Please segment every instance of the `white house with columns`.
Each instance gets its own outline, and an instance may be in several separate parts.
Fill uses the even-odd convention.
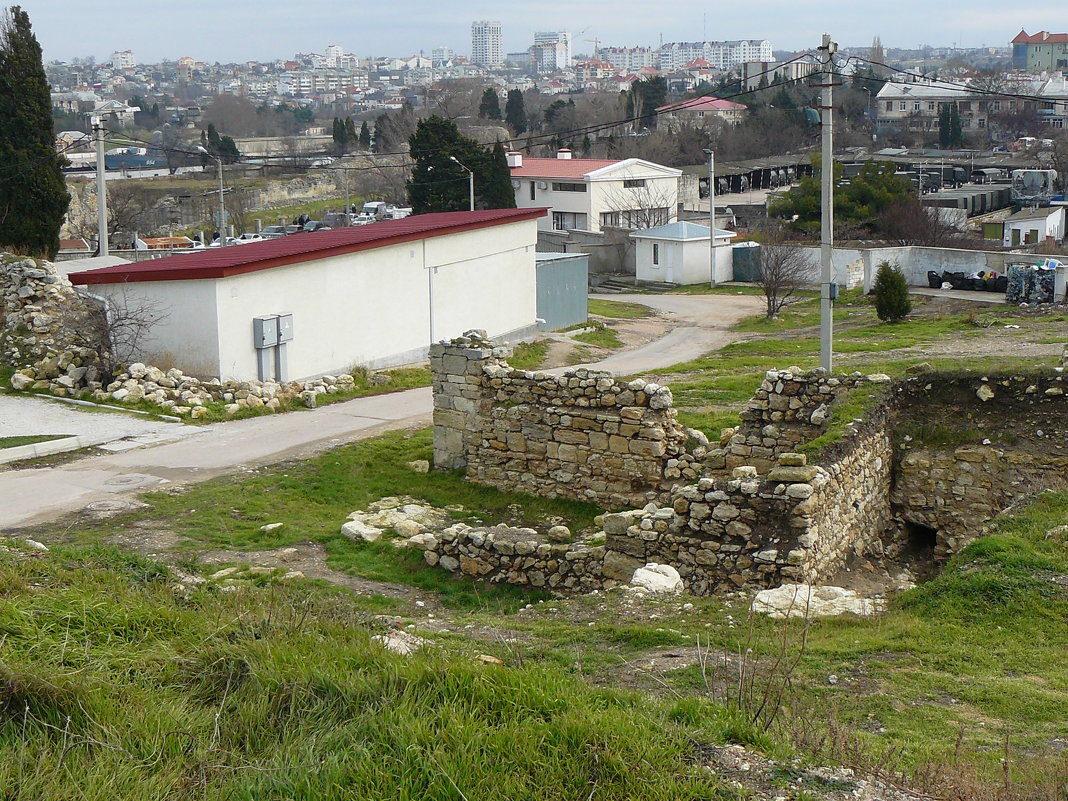
[[[615,160],[573,158],[570,149],[559,150],[555,158],[529,158],[515,152],[507,154],[517,208],[549,208],[549,215],[538,221],[540,231],[580,231],[599,232],[606,228],[643,229],[666,224],[677,218],[681,170],[634,158]]]

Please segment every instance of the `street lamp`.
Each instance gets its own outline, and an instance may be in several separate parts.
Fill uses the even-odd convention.
[[[454,156],[449,156],[449,160],[455,163],[468,173],[469,185],[469,211],[475,211],[474,190],[474,175],[473,171],[462,163]]]
[[[197,146],[197,151],[202,154],[206,155],[217,163],[218,167],[219,187],[219,217],[220,247],[227,247],[226,215],[224,201],[223,168],[223,163],[221,157],[217,157],[202,146]]]
[[[715,244],[716,223],[715,218],[715,187],[714,152],[710,149],[703,149],[708,156],[708,167],[709,205],[710,249],[710,287],[715,288],[717,284],[717,256]]]

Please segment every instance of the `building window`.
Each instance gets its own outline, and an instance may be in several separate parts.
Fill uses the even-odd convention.
[[[655,243],[652,246],[652,262],[654,266],[659,265],[659,244]]]
[[[580,183],[562,183],[554,182],[552,185],[552,190],[560,192],[586,192],[587,188],[586,184]]]
[[[981,118],[977,120],[977,127],[981,129],[985,128],[986,120]]]
[[[907,110],[907,103],[903,102],[901,102],[899,106],[899,110],[903,112]]]
[[[1001,101],[992,101],[990,104],[990,110],[996,112],[1001,110]]]
[[[553,226],[553,230],[588,230],[587,214],[566,212],[553,212],[552,216]]]
[[[928,111],[933,111],[935,110],[935,106],[936,104],[932,102],[928,102]]]
[[[917,102],[915,102],[912,110],[917,111],[917,112],[921,110],[921,103]]]
[[[887,101],[885,105],[887,107],[885,108],[886,112],[892,112],[893,110],[893,105],[892,101]]]
[[[536,199],[536,190],[535,181],[530,181],[530,198],[532,201]]]
[[[958,110],[964,112],[971,112],[971,105],[972,105],[970,101],[963,101],[958,104]]]
[[[601,213],[601,228],[608,227],[628,229],[645,229],[667,224],[671,219],[670,209],[666,207],[636,209]]]
[[[624,188],[628,189],[633,188],[644,188],[646,184],[645,179],[625,179],[623,183]]]

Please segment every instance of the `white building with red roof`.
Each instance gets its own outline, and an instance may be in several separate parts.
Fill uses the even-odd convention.
[[[540,231],[565,231],[572,230],[598,232],[605,228],[641,229],[669,223],[677,217],[680,170],[638,159],[574,159],[570,150],[560,150],[555,158],[528,158],[518,153],[509,153],[508,158],[517,207],[530,209],[549,207],[550,214],[537,222]]]
[[[713,120],[720,120],[732,124],[737,124],[742,120],[748,108],[743,104],[711,96],[701,96],[665,105],[656,109],[659,121],[666,124],[673,129],[686,124],[702,125]]]
[[[410,363],[424,358],[431,342],[460,335],[469,329],[485,329],[490,336],[508,341],[537,330],[535,250],[538,220],[546,215],[544,207],[419,215],[365,226],[299,234],[278,239],[69,273],[71,282],[98,296],[121,297],[127,305],[149,302],[166,310],[167,318],[153,329],[150,341],[142,343],[149,363],[173,362],[192,375],[242,380],[271,377],[297,379],[333,373],[357,366],[380,367]],[[272,319],[289,314],[291,339],[284,343],[285,366],[275,373],[273,352],[262,369],[265,344],[253,340],[258,318]]]

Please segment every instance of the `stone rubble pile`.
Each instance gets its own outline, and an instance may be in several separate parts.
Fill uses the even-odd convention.
[[[114,377],[108,376],[106,355],[74,342],[67,326],[89,312],[86,300],[65,277],[58,274],[50,262],[0,254],[0,311],[0,358],[10,365],[24,365],[10,378],[13,390],[47,392],[64,398],[86,395],[97,401],[130,403],[149,402],[169,414],[199,418],[207,414],[206,404],[221,402],[229,415],[246,408],[266,408],[273,411],[298,400],[313,409],[320,395],[351,391],[355,383],[352,374],[329,375],[303,382],[201,380],[176,368],[166,370],[136,362]]]

